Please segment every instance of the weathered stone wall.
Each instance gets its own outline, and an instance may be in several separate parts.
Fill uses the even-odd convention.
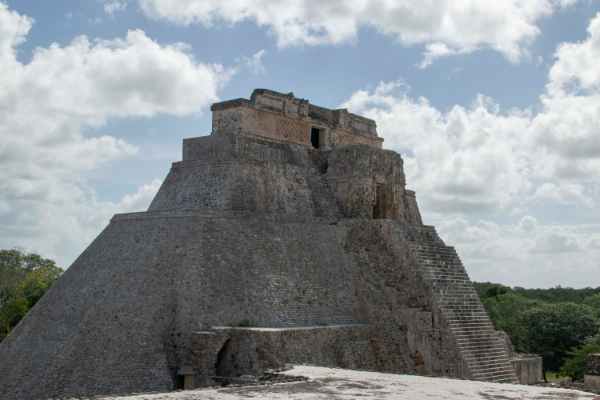
[[[155,217],[150,213],[115,220],[64,275],[48,294],[0,346],[0,359],[14,361],[0,364],[0,396],[3,400],[45,398],[49,396],[169,390],[174,388],[176,371],[180,366],[189,364],[191,332],[217,325],[236,325],[246,321],[259,326],[275,326],[349,323],[353,321],[352,286],[341,277],[348,276],[353,263],[341,248],[339,227],[333,225],[266,222],[260,219],[206,218],[202,215]],[[32,385],[21,385],[25,380]]]
[[[330,151],[318,152],[305,146],[280,143],[232,134],[224,134],[201,138],[184,140],[183,161],[175,163],[149,209],[153,211],[179,209],[206,209],[228,211],[244,211],[256,213],[276,213],[323,218],[337,218],[342,217],[396,219],[411,224],[422,224],[414,193],[405,189],[405,179],[402,160],[396,152],[375,149],[369,146],[340,146]]]
[[[515,370],[517,377],[519,383],[527,385],[534,385],[543,382],[543,361],[542,357],[534,354],[515,354],[511,359],[511,361]]]
[[[422,224],[421,219],[413,192],[405,190],[405,178],[403,170],[403,161],[397,153],[390,151],[382,151],[366,146],[343,146],[333,149],[327,156],[327,168],[326,177],[330,187],[334,193],[341,212],[345,217],[360,218],[395,219],[411,224]]]
[[[246,106],[214,111],[213,116],[213,129],[216,134],[223,132],[237,132],[244,135],[253,136],[260,138],[265,138],[279,142],[287,142],[297,144],[310,145],[311,122],[308,120],[302,120],[285,116],[285,115],[269,111],[260,110]]]
[[[364,144],[380,149],[383,140],[377,136],[375,121],[349,113],[345,110],[332,110],[312,105],[305,100],[295,98],[292,94],[284,94],[271,91],[258,89],[253,92],[250,100],[242,99],[232,100],[214,104],[211,109],[213,113],[213,134],[232,133],[271,140],[281,142],[311,146],[311,128],[315,127],[321,130],[319,143],[321,148],[329,148],[340,145]]]
[[[193,367],[199,366],[196,372],[199,376],[239,377],[245,375],[259,376],[270,370],[282,369],[287,364],[301,364],[325,366],[334,366],[355,369],[374,369],[376,352],[371,343],[372,328],[366,325],[353,324],[349,325],[337,325],[302,327],[278,328],[214,327],[211,333],[220,338],[221,346],[212,349],[208,371],[202,368],[206,364],[204,356],[193,360]],[[197,340],[191,351],[204,347],[205,341]]]
[[[174,164],[170,172],[150,207],[150,211],[181,209],[204,209],[228,211],[232,210],[259,213],[274,213],[293,214],[305,217],[335,217],[340,215],[335,199],[325,179],[320,172],[320,153],[314,153],[305,146],[282,144],[229,134],[224,135],[188,140],[184,141],[184,161]]]
[[[345,246],[353,255],[358,265],[353,280],[356,285],[357,303],[356,314],[358,319],[363,320],[374,327],[372,340],[381,352],[375,370],[455,377],[464,377],[468,376],[453,338],[448,332],[448,327],[434,301],[432,289],[410,244],[414,240],[419,240],[420,235],[402,223],[389,220],[378,220],[368,223],[354,221],[348,235],[348,240]]]
[[[589,354],[586,361],[586,370],[584,378],[584,381],[586,389],[592,391],[596,392],[600,392],[600,353]]]

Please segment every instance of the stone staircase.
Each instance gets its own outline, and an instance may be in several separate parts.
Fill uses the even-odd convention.
[[[432,227],[413,227],[408,235],[413,250],[419,262],[419,267],[425,278],[432,286],[434,301],[446,322],[456,342],[457,347],[470,374],[471,379],[484,381],[514,383],[518,382],[506,345],[496,332],[454,248],[446,246]]]

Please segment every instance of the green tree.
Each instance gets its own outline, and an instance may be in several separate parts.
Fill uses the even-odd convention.
[[[509,287],[499,284],[488,282],[478,283],[480,282],[473,282],[475,288],[479,295],[482,300],[492,297],[496,297],[500,295],[505,294],[513,290]]]
[[[28,254],[15,249],[11,250],[0,250],[0,341],[9,333],[44,294],[60,275],[63,271],[51,260],[43,258],[36,254]]]
[[[575,380],[582,380],[584,377],[586,366],[586,361],[589,354],[596,353],[600,353],[600,334],[599,334],[585,341],[583,345],[576,348],[568,354],[568,357],[564,363],[560,371],[562,375],[568,376]]]
[[[496,329],[504,331],[509,335],[516,351],[521,352],[527,352],[528,350],[526,342],[527,338],[527,329],[520,315],[526,311],[544,304],[543,302],[523,297],[511,291],[505,291],[501,286],[497,288],[493,287],[487,287],[486,292],[489,296],[481,299]]]
[[[592,308],[596,314],[597,317],[600,318],[600,293],[599,293],[586,297],[582,303]]]
[[[566,302],[581,303],[588,297],[600,293],[600,288],[585,288],[577,289],[566,287],[557,286],[553,288],[543,289],[527,289],[519,287],[515,287],[513,290],[518,294],[528,298],[540,300],[550,303],[562,303]]]
[[[527,351],[539,354],[543,357],[545,370],[558,371],[570,350],[583,344],[586,339],[594,335],[598,329],[598,323],[593,310],[589,306],[572,303],[559,303],[555,304],[546,304],[527,310],[520,315],[520,321],[526,333],[524,338],[523,345]]]

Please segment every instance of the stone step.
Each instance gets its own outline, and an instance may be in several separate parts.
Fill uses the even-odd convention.
[[[464,298],[460,299],[460,298],[455,297],[453,298],[446,298],[438,299],[438,305],[442,307],[446,307],[451,308],[454,306],[459,306],[471,309],[477,308],[481,310],[485,310],[484,306],[480,303],[479,299],[469,298]]]
[[[462,283],[463,285],[470,286],[471,282],[468,277],[465,273],[444,271],[427,269],[428,270],[422,269],[426,274],[434,279],[434,282],[441,282],[454,281],[458,283]]]
[[[512,366],[507,364],[505,365],[501,365],[490,367],[485,367],[481,368],[477,366],[472,366],[475,368],[475,372],[471,374],[476,377],[496,375],[503,375],[514,374],[514,370]]]
[[[466,307],[474,307],[476,306],[484,310],[484,307],[478,298],[469,297],[447,296],[441,296],[436,299],[438,303],[438,305],[443,306],[462,305]]]
[[[465,327],[461,329],[450,329],[455,336],[470,336],[474,333],[476,333],[488,335],[488,337],[493,337],[495,332],[494,328],[489,326],[482,327]]]
[[[473,378],[473,380],[478,381],[483,381],[495,383],[501,383],[518,384],[518,381],[514,373],[510,374],[506,374],[487,377],[483,377]]]
[[[429,265],[435,265],[453,267],[462,267],[462,263],[459,257],[455,254],[444,254],[436,251],[427,253],[425,252],[416,251],[415,254],[417,259],[424,262]]]
[[[433,242],[423,242],[413,247],[423,250],[439,249],[443,249],[450,252],[455,250],[455,248],[451,246],[447,246],[439,243]]]
[[[493,357],[491,356],[485,356],[478,358],[474,356],[468,356],[470,357],[465,356],[463,357],[465,361],[466,362],[470,365],[474,365],[478,363],[487,362],[498,364],[499,363],[506,363],[509,359],[507,355],[500,355],[498,354]]]
[[[497,364],[500,363],[510,363],[510,358],[507,352],[498,350],[493,350],[488,353],[482,354],[473,354],[471,353],[465,354],[463,358],[471,364],[484,363],[488,364],[493,363]]]
[[[457,265],[442,265],[435,263],[427,262],[422,260],[420,261],[421,269],[419,270],[435,273],[446,273],[450,275],[459,275],[464,276],[468,275],[466,271],[463,266],[459,264]]]
[[[435,289],[441,290],[449,288],[453,288],[457,290],[469,290],[469,288],[472,288],[472,284],[470,280],[466,277],[460,279],[441,276],[429,275],[425,274],[425,276],[431,280],[431,285]]]
[[[441,285],[434,288],[434,294],[441,296],[451,296],[470,297],[478,300],[480,299],[477,293],[474,288],[465,285],[465,286],[454,285],[446,287],[441,287]]]
[[[465,307],[457,306],[449,307],[439,306],[445,312],[446,316],[454,316],[471,317],[475,318],[476,317],[483,317],[487,318],[487,313],[482,309],[470,309]]]
[[[416,254],[416,258],[427,265],[434,265],[446,267],[451,267],[460,268],[464,266],[456,254],[452,254],[445,255],[437,252],[426,253],[417,251]]]
[[[445,253],[442,251],[430,251],[416,250],[415,253],[416,257],[421,260],[428,260],[431,262],[442,262],[450,264],[459,264],[458,259],[459,261],[458,255],[453,253]]]
[[[469,326],[486,325],[493,326],[489,317],[481,318],[474,318],[466,320],[466,319],[449,318],[449,316],[445,315],[446,321],[449,326],[462,326],[471,325]]]
[[[454,295],[450,294],[436,293],[434,291],[434,294],[438,303],[466,302],[466,303],[482,305],[480,298],[473,294]]]
[[[451,330],[452,334],[456,338],[470,337],[475,334],[478,334],[478,332],[482,332],[478,329],[465,329],[461,330]],[[481,334],[489,334],[489,336],[493,336],[494,332],[493,328],[485,327],[484,333]]]
[[[449,254],[456,254],[456,251],[454,247],[450,246],[441,245],[436,243],[430,243],[424,243],[414,246],[414,247],[417,251],[421,251],[425,252],[429,251],[433,251],[437,252],[438,251],[443,252]]]
[[[476,368],[476,372],[472,374],[474,376],[497,375],[501,375],[505,374],[514,373],[514,369],[509,365],[498,365],[494,366],[484,366],[486,367],[473,366]]]
[[[457,308],[440,306],[443,310],[447,312],[447,316],[456,315],[458,315],[468,313],[468,315],[475,317],[480,317],[485,319],[489,319],[487,312],[483,309],[481,309],[477,311],[474,310],[471,312],[468,311],[470,310],[466,310],[462,313],[458,312],[457,311],[463,308]]]
[[[463,320],[453,319],[447,320],[449,325],[451,329],[455,329],[468,328],[466,327],[472,328],[476,328],[479,326],[488,326],[493,328],[493,325],[489,318],[483,319],[473,319],[469,320],[461,319]]]
[[[478,347],[474,347],[470,349],[465,346],[459,346],[465,350],[464,357],[466,359],[482,359],[487,358],[491,359],[496,358],[508,358],[508,353],[504,347],[497,347],[489,348],[488,346]],[[481,353],[482,348],[485,352]]]
[[[470,306],[475,305],[483,307],[480,299],[472,295],[455,295],[439,293],[434,293],[435,299],[438,304],[448,304],[461,303],[465,303]]]
[[[508,359],[502,359],[504,360],[492,361],[482,362],[476,361],[472,361],[472,365],[477,367],[477,371],[479,372],[483,372],[490,369],[503,367],[501,368],[506,369],[512,370],[512,364],[511,364],[506,360]]]
[[[464,311],[460,312],[453,309],[445,308],[446,316],[449,317],[454,317],[454,319],[465,321],[466,320],[487,320],[489,315],[484,311],[476,311],[472,312]]]
[[[516,375],[515,374],[514,369],[510,368],[511,369],[502,370],[488,371],[481,373],[471,373],[475,380],[481,380],[502,379],[507,379],[511,378],[516,379]]]
[[[451,305],[440,305],[439,307],[449,315],[453,313],[456,314],[467,314],[471,315],[478,314],[483,315],[484,313],[487,317],[487,314],[484,308],[479,306],[473,306],[457,304]]]
[[[487,315],[482,317],[483,316],[474,316],[470,318],[461,317],[454,315],[450,315],[447,312],[445,316],[449,325],[455,325],[474,324],[472,325],[479,324],[484,324],[493,325],[491,321]]]
[[[440,284],[446,283],[446,280],[440,280],[432,282],[439,287],[436,288],[440,291],[445,291],[450,293],[467,294],[479,297],[479,296],[475,289],[470,282],[468,283],[462,283],[455,285],[444,287]]]
[[[431,284],[434,294],[444,295],[449,296],[466,297],[470,297],[480,299],[476,291],[472,287],[470,281],[464,281],[469,283],[458,282],[451,280],[437,280],[437,281],[433,278],[429,277],[431,280]]]
[[[424,255],[420,255],[416,257],[420,263],[422,263],[423,267],[429,267],[439,269],[457,270],[458,271],[462,270],[464,267],[460,261],[455,256],[447,258],[440,258],[433,255],[428,256]]]
[[[437,300],[442,301],[462,300],[466,300],[474,302],[481,303],[480,297],[477,294],[477,293],[468,289],[461,288],[457,288],[453,286],[442,287],[438,286],[433,288],[433,293],[436,297]]]
[[[488,343],[492,342],[496,340],[495,338],[488,335],[483,335],[481,336],[477,336],[464,338],[456,338],[456,342],[459,344],[463,344],[467,343],[471,344],[480,343]]]
[[[471,285],[471,281],[466,276],[460,277],[442,276],[440,275],[431,274],[427,276],[432,280],[432,284],[435,286],[441,286],[446,285],[450,283],[454,285],[458,288],[462,288],[463,289],[468,287]]]
[[[417,260],[423,264],[423,267],[441,268],[442,269],[457,270],[459,271],[464,269],[464,267],[457,255],[440,258],[433,254],[429,255],[421,254],[417,254]]]
[[[458,343],[463,343],[469,341],[481,341],[485,339],[486,340],[494,340],[493,337],[489,334],[479,334],[476,332],[472,333],[474,334],[469,334],[453,335],[455,339]]]
[[[437,295],[436,298],[437,304],[441,306],[448,305],[459,305],[461,304],[470,307],[477,306],[485,309],[479,298],[464,296],[465,297],[442,295]]]
[[[451,331],[456,334],[466,333],[477,330],[483,330],[496,331],[492,323],[488,322],[489,323],[475,323],[471,324],[467,323],[448,325]]]
[[[476,329],[470,329],[472,330],[467,330],[460,332],[452,331],[453,335],[456,339],[475,337],[481,335],[487,335],[487,337],[491,337],[495,334],[494,333],[493,329],[486,329],[482,330]]]
[[[483,352],[489,352],[495,350],[505,350],[505,347],[502,345],[495,345],[483,346],[479,344],[459,344],[456,346],[462,350],[469,351],[473,354],[475,354]]]
[[[468,287],[471,285],[471,281],[469,280],[468,276],[462,274],[458,274],[452,275],[445,273],[437,273],[428,271],[429,276],[432,280],[434,284],[438,284],[447,283],[451,282],[458,285],[458,287]]]
[[[463,357],[466,361],[470,362],[485,361],[495,359],[502,359],[507,360],[509,359],[508,354],[505,350],[497,347],[491,347],[485,346],[481,347],[470,347],[462,345],[463,346],[456,346],[463,351]]]

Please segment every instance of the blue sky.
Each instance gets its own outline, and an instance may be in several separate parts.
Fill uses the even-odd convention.
[[[435,224],[447,243],[455,245],[473,278],[523,286],[600,286],[600,213],[600,69],[595,67],[600,53],[600,4],[593,0],[507,0],[501,3],[481,0],[429,1],[333,0],[233,1],[199,0],[108,0],[68,1],[0,0],[0,121],[0,247],[19,247],[55,258],[67,267],[115,213],[145,209],[173,161],[180,159],[181,139],[210,133],[210,104],[221,99],[248,97],[257,86],[293,93],[323,107],[345,107],[376,119],[387,146],[405,157],[409,188],[415,189],[426,223]]]

